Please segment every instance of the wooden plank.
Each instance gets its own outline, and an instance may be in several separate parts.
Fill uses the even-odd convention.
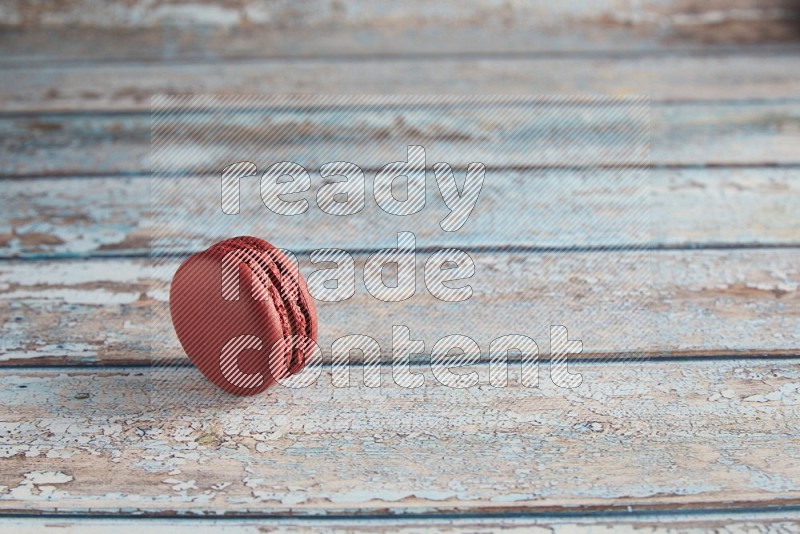
[[[628,533],[645,531],[651,533],[700,534],[712,531],[734,534],[746,534],[754,532],[775,533],[792,532],[800,527],[800,518],[797,513],[788,512],[725,514],[625,514],[566,518],[562,519],[544,516],[534,517],[494,516],[464,519],[456,517],[402,518],[315,518],[244,519],[240,518],[170,519],[153,518],[134,520],[130,518],[38,518],[34,517],[5,519],[0,524],[0,533],[25,534],[32,532],[52,531],[67,534],[101,534],[112,530],[120,534],[135,534],[145,529],[195,534],[236,532],[245,534],[311,532],[389,532],[412,533],[436,531],[450,533],[525,532],[536,534],[561,533],[594,534],[608,531]]]
[[[639,164],[646,161],[646,108],[627,109],[611,104],[588,111],[575,106],[567,110],[545,105],[540,113],[534,108],[523,114],[516,107],[476,109],[463,118],[464,109],[445,107],[437,113],[404,109],[348,113],[348,124],[325,124],[333,118],[327,113],[250,113],[232,114],[228,125],[220,119],[205,126],[197,121],[195,136],[171,138],[168,145],[177,159],[176,171],[216,174],[232,162],[250,158],[263,166],[282,159],[293,160],[312,170],[329,161],[351,161],[366,169],[375,169],[404,157],[407,144],[422,144],[432,160],[465,166],[476,160],[490,167]],[[150,116],[146,113],[127,115],[64,114],[0,118],[1,149],[0,173],[7,176],[134,174],[150,172]],[[800,163],[796,148],[800,135],[795,125],[800,119],[800,107],[795,103],[763,103],[652,106],[651,111],[651,160],[654,165],[768,165]],[[607,130],[618,130],[629,138],[616,137]]]
[[[797,46],[792,37],[791,21],[773,20],[742,20],[724,24],[643,25],[570,23],[564,26],[535,27],[484,22],[458,26],[439,20],[436,25],[344,26],[270,28],[265,25],[218,27],[179,26],[142,28],[127,26],[109,28],[81,26],[29,27],[5,27],[0,34],[0,46],[7,54],[0,58],[0,69],[15,69],[36,66],[82,66],[109,64],[129,65],[137,63],[210,63],[219,65],[237,61],[318,59],[325,58],[336,61],[366,59],[391,61],[413,58],[423,61],[436,58],[467,59],[491,58],[504,59],[542,57],[646,57],[724,55],[735,53],[764,56],[797,52]],[[733,25],[739,26],[739,31],[726,32]]]
[[[302,389],[275,388],[257,398],[219,400],[203,383],[181,384],[181,397],[159,407],[151,406],[150,390],[177,387],[167,376],[150,377],[146,370],[9,370],[0,374],[3,421],[0,509],[10,512],[193,514],[199,509],[208,514],[379,514],[463,512],[516,512],[539,513],[711,508],[733,510],[797,505],[800,500],[800,444],[795,433],[799,412],[800,370],[796,360],[691,361],[680,366],[654,362],[610,368],[606,365],[574,365],[585,381],[575,390],[559,389],[543,377],[539,388],[478,386],[465,390],[443,387],[430,379],[420,389],[404,389],[386,380],[381,388],[333,388],[326,373],[315,386]]]
[[[421,0],[413,0],[402,3],[387,2],[317,0],[294,4],[252,1],[219,5],[196,1],[174,5],[116,1],[96,5],[85,2],[60,2],[43,4],[11,3],[0,15],[4,30],[0,36],[0,48],[8,52],[2,62],[27,62],[41,60],[150,60],[200,58],[222,59],[248,57],[370,54],[507,53],[537,51],[660,50],[715,43],[731,44],[791,41],[798,34],[793,23],[800,15],[796,6],[783,0],[733,0],[698,3],[679,0],[649,0],[633,3],[616,1],[551,3],[543,1],[489,5],[477,1],[441,2],[434,6]]]
[[[149,110],[149,97],[154,94],[294,94],[298,93],[383,94],[571,94],[648,95],[655,101],[710,101],[722,99],[768,99],[795,98],[800,90],[800,58],[795,50],[784,53],[736,53],[689,57],[606,57],[434,58],[423,60],[417,58],[332,60],[323,58],[294,61],[245,60],[204,63],[151,64],[147,63],[61,66],[17,68],[3,71],[4,82],[0,88],[0,104],[5,112],[29,112],[77,110]]]
[[[625,247],[648,246],[681,247],[796,244],[800,229],[800,170],[790,169],[741,168],[689,169],[650,169],[645,176],[629,171],[600,170],[585,172],[569,170],[488,171],[482,193],[468,221],[457,233],[436,232],[448,211],[438,196],[436,183],[429,183],[425,209],[400,221],[377,208],[372,189],[372,176],[368,176],[365,209],[340,221],[321,211],[314,200],[322,181],[317,175],[307,196],[311,205],[307,212],[289,219],[276,215],[260,205],[256,178],[242,183],[243,222],[248,229],[234,230],[234,224],[220,226],[197,223],[219,216],[219,187],[217,178],[195,178],[174,198],[175,222],[159,221],[160,233],[167,229],[191,250],[202,248],[212,241],[221,240],[242,230],[296,250],[311,250],[324,247],[367,248],[401,230],[414,232],[419,247]],[[10,180],[4,182],[5,226],[0,227],[0,255],[5,258],[22,256],[49,257],[147,254],[152,231],[150,181],[144,178],[101,177]],[[632,226],[633,219],[647,224]]]
[[[710,23],[733,19],[748,20],[754,22],[785,17],[797,10],[780,0],[714,0],[704,3],[702,7],[679,0],[643,0],[633,4],[616,0],[604,0],[588,3],[571,1],[555,4],[541,0],[519,4],[487,5],[479,0],[447,1],[434,6],[423,0],[410,0],[400,5],[388,0],[349,0],[343,3],[332,0],[310,0],[297,5],[275,3],[268,0],[251,0],[218,6],[201,0],[190,0],[177,5],[161,5],[142,0],[111,0],[99,6],[88,0],[29,5],[23,2],[13,2],[2,12],[2,24],[14,27],[54,27],[65,26],[146,28],[191,25],[202,27],[232,27],[264,24],[276,27],[308,27],[331,25],[377,27],[397,25],[460,25],[483,22],[498,22],[529,27],[547,26],[565,22],[637,24],[689,24],[693,16],[696,23]]]
[[[552,165],[642,165],[647,163],[649,110],[643,98],[618,99],[606,97],[406,97],[379,96],[331,97],[313,95],[304,97],[249,97],[221,99],[192,98],[158,99],[151,133],[151,113],[115,114],[59,114],[47,116],[10,116],[0,123],[0,132],[6,135],[7,147],[13,151],[3,169],[16,173],[30,172],[44,165],[66,174],[75,169],[73,161],[84,160],[80,168],[95,173],[111,167],[120,172],[216,172],[231,163],[230,157],[256,159],[268,149],[270,158],[289,159],[314,169],[326,161],[357,161],[364,169],[377,168],[406,154],[406,144],[422,144],[429,151],[427,157],[445,159],[456,166],[479,160],[487,166]],[[47,146],[49,159],[40,151]]]
[[[632,251],[546,253],[472,252],[476,273],[468,282],[474,295],[465,302],[444,302],[432,297],[423,282],[424,263],[431,253],[417,253],[417,294],[402,302],[384,303],[367,293],[362,282],[364,255],[355,255],[355,295],[342,302],[317,302],[320,325],[320,345],[327,358],[333,341],[348,334],[367,334],[378,341],[386,359],[391,355],[392,324],[408,326],[414,339],[423,339],[428,356],[437,340],[454,333],[472,336],[487,357],[489,342],[505,334],[524,334],[535,340],[544,359],[549,352],[549,325],[564,324],[573,338],[583,341],[583,358],[600,357],[623,353],[629,358],[658,358],[668,356],[751,355],[797,355],[800,350],[800,293],[798,289],[800,248],[752,250]],[[77,365],[149,363],[155,353],[169,365],[187,362],[168,321],[168,283],[180,260],[165,261],[152,270],[148,260],[98,259],[54,262],[6,261],[1,263],[0,322],[4,327],[2,365],[72,364]],[[316,269],[300,254],[302,272],[307,276]],[[392,246],[390,236],[376,245]]]

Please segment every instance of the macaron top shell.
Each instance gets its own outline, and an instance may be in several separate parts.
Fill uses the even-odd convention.
[[[202,252],[190,256],[177,270],[170,287],[170,309],[173,325],[182,347],[195,366],[210,380],[224,390],[237,395],[252,395],[263,391],[279,379],[298,372],[306,365],[308,349],[303,340],[317,340],[317,319],[313,300],[295,262],[289,259],[283,252],[261,239],[244,236],[223,241]]]

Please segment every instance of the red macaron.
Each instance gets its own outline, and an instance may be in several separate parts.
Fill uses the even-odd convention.
[[[173,278],[170,290],[170,313],[177,336],[185,352],[196,367],[210,380],[225,391],[238,395],[252,395],[263,391],[278,380],[301,371],[305,365],[310,352],[308,340],[317,341],[317,318],[313,300],[295,262],[280,250],[264,240],[246,236],[225,240],[189,257],[179,267]]]

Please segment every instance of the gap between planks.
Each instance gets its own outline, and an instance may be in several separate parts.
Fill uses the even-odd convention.
[[[470,51],[456,50],[448,51],[390,52],[360,51],[348,54],[321,51],[312,55],[283,54],[259,55],[229,53],[221,55],[186,55],[156,58],[131,54],[115,57],[104,57],[90,58],[86,55],[62,58],[21,56],[0,58],[0,72],[33,68],[72,68],[99,69],[111,67],[143,68],[164,65],[181,65],[204,66],[240,64],[296,63],[301,66],[304,61],[328,61],[332,63],[411,61],[423,62],[446,61],[480,61],[485,60],[508,61],[555,60],[620,60],[698,58],[725,58],[733,56],[744,56],[755,59],[796,55],[800,50],[800,45],[765,44],[761,45],[729,45],[700,47],[691,45],[634,49],[625,49],[621,47],[606,49],[573,49],[561,50],[544,48],[538,50],[516,51],[490,51],[482,50]]]

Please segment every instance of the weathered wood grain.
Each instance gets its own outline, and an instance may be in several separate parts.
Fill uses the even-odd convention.
[[[754,355],[796,355],[800,349],[799,248],[754,250],[632,251],[544,253],[472,252],[476,274],[466,282],[473,287],[473,296],[465,302],[449,303],[434,299],[424,284],[423,266],[430,253],[417,253],[417,293],[404,302],[384,303],[367,294],[362,281],[364,255],[356,255],[355,296],[342,302],[317,302],[320,325],[320,347],[328,358],[333,340],[349,334],[365,334],[377,339],[386,358],[391,354],[392,324],[409,326],[413,339],[423,339],[427,353],[440,338],[452,334],[470,335],[487,357],[489,342],[505,334],[524,334],[536,340],[543,358],[549,353],[549,325],[564,324],[572,337],[583,341],[583,358],[604,357],[624,353],[627,358],[657,358],[667,356]],[[169,364],[188,362],[169,325],[167,285],[180,260],[165,261],[150,269],[148,260],[98,259],[53,262],[7,261],[1,263],[0,322],[3,326],[2,365],[149,363],[154,354]],[[300,253],[302,271],[306,277],[316,268]],[[392,246],[389,236],[384,246]]]
[[[5,519],[0,523],[0,533],[27,534],[31,532],[52,531],[67,534],[102,534],[112,530],[120,534],[135,534],[144,529],[196,534],[236,532],[245,534],[313,532],[330,533],[391,532],[409,533],[430,532],[463,533],[513,532],[538,534],[561,533],[591,534],[616,532],[629,533],[700,534],[712,531],[733,534],[783,534],[800,528],[800,518],[796,512],[756,512],[728,515],[718,513],[686,514],[682,513],[646,514],[625,513],[581,516],[562,519],[540,515],[527,517],[495,515],[465,519],[456,517],[398,518],[271,518],[249,519],[244,518],[206,519],[177,518],[173,519],[151,518],[135,521],[128,518],[41,518],[33,517]]]
[[[439,386],[423,365],[427,385],[415,391],[392,386],[385,366],[383,389],[359,386],[360,372],[349,389],[332,388],[327,370],[319,387],[293,391],[279,388],[247,401],[216,396],[192,369],[150,371],[148,362],[186,363],[167,322],[165,284],[178,262],[154,272],[143,259],[0,261],[0,514],[232,514],[261,516],[259,521],[129,523],[16,519],[0,529],[124,530],[133,528],[296,530],[320,525],[308,517],[288,525],[262,519],[276,514],[351,516],[325,527],[343,530],[583,530],[608,529],[629,510],[667,511],[665,515],[624,520],[632,530],[797,529],[796,513],[749,517],[747,511],[800,504],[800,451],[796,426],[800,411],[800,262],[797,183],[800,71],[796,46],[745,49],[740,43],[796,40],[798,6],[788,0],[690,2],[679,0],[508,3],[488,8],[484,2],[302,2],[157,3],[115,0],[98,4],[72,0],[33,4],[9,1],[0,11],[0,138],[0,175],[52,178],[3,182],[0,255],[141,255],[146,249],[147,180],[123,178],[149,172],[149,96],[156,93],[370,92],[651,94],[653,101],[653,160],[656,166],[744,165],[758,169],[661,169],[654,172],[652,229],[619,225],[637,198],[609,199],[601,171],[588,177],[562,169],[515,170],[532,164],[526,155],[487,147],[487,164],[505,168],[483,198],[522,217],[475,216],[473,229],[445,242],[427,232],[444,214],[431,209],[409,222],[424,247],[452,245],[475,248],[474,298],[451,307],[424,291],[398,306],[376,303],[357,281],[357,296],[342,304],[321,304],[323,351],[340,335],[363,332],[378,339],[387,358],[391,325],[401,319],[429,349],[444,334],[468,333],[485,349],[492,338],[512,332],[534,336],[547,361],[549,324],[565,324],[584,344],[586,357],[603,357],[620,365],[575,363],[585,382],[574,392],[553,387],[543,363],[541,389],[479,387],[462,392]],[[302,221],[312,238],[298,227],[261,221],[252,229],[301,248],[390,246],[393,226],[370,215],[335,233],[317,211]],[[371,167],[395,160],[410,137],[450,150],[448,123],[437,116],[436,124],[367,122],[368,144],[390,137],[376,149],[351,146],[359,164]],[[191,226],[209,199],[196,190],[182,199],[186,216],[170,229],[191,248],[218,238]],[[675,251],[578,251],[586,247],[642,246],[776,246],[763,249]],[[524,203],[532,197],[499,194],[511,186],[533,182],[543,187],[537,206],[556,210],[543,222]],[[353,520],[351,515],[434,514],[491,514],[487,519]],[[538,163],[554,167],[576,163],[575,150],[594,149],[624,164],[606,145],[587,143]],[[220,159],[192,159],[190,171],[217,173]],[[534,514],[584,513],[579,519],[532,521]],[[465,130],[473,143],[498,129],[487,126]],[[192,139],[180,149],[207,155],[210,148]],[[567,248],[564,253],[514,252],[513,248]],[[330,158],[305,147],[311,168]],[[77,365],[136,365],[83,371]],[[551,140],[559,127],[536,130]],[[682,508],[698,512],[690,517],[671,515]],[[182,386],[182,396],[158,394]],[[295,148],[287,138],[277,151]],[[686,357],[679,364],[660,356]]]
[[[436,7],[419,0],[413,0],[401,6],[386,1],[370,2],[356,0],[341,4],[328,0],[313,0],[295,5],[261,1],[233,2],[227,5],[218,6],[201,1],[187,2],[176,6],[151,4],[147,2],[125,2],[113,1],[100,6],[87,2],[57,2],[41,6],[30,6],[20,2],[12,2],[3,12],[3,23],[21,26],[42,25],[51,26],[62,25],[142,27],[166,25],[195,24],[217,26],[238,26],[243,22],[307,27],[319,26],[328,23],[369,26],[403,22],[410,23],[455,24],[467,21],[476,22],[488,16],[514,15],[513,6],[494,10],[476,1],[458,3],[448,2]],[[520,13],[532,17],[551,16],[550,22],[563,21],[570,11],[567,7],[552,6],[544,2],[535,2],[517,8]],[[576,17],[597,17],[625,3],[619,2],[599,2],[595,5],[574,2],[568,7],[577,9]]]
[[[225,513],[284,514],[394,514],[436,512],[539,512],[719,507],[729,509],[797,504],[800,497],[800,445],[795,432],[800,410],[800,369],[794,360],[730,360],[707,362],[629,364],[611,369],[604,365],[575,365],[585,378],[579,389],[558,389],[543,377],[540,388],[478,386],[462,391],[431,382],[411,391],[386,380],[381,388],[333,388],[326,373],[315,386],[303,389],[275,388],[253,399],[210,396],[206,383],[190,382],[169,405],[152,405],[151,391],[176,385],[166,377],[154,378],[145,370],[9,370],[1,373],[2,422],[0,509],[6,512],[150,512],[164,514]]]
[[[448,214],[434,181],[430,180],[425,210],[399,220],[379,210],[373,198],[372,175],[367,176],[366,208],[358,214],[338,219],[321,211],[314,199],[323,180],[317,175],[307,196],[311,205],[306,213],[290,218],[278,216],[261,205],[257,177],[242,182],[242,221],[248,226],[235,231],[233,221],[228,226],[196,225],[206,218],[219,219],[219,180],[213,177],[191,179],[179,194],[174,194],[175,221],[159,220],[159,233],[168,230],[191,251],[242,230],[296,250],[338,247],[352,250],[372,247],[400,230],[415,232],[419,247],[625,247],[648,246],[679,247],[754,245],[781,245],[797,243],[800,229],[800,169],[734,168],[690,169],[651,169],[645,174],[622,170],[570,170],[488,171],[480,198],[467,223],[457,232],[440,232],[439,223]],[[0,227],[0,254],[4,257],[32,256],[38,258],[54,257],[147,254],[152,230],[150,182],[147,178],[104,177],[9,180],[3,184],[4,226]]]
[[[82,1],[37,3],[7,2],[0,16],[4,28],[0,43],[12,60],[51,59],[152,59],[198,57],[261,57],[273,55],[363,54],[365,47],[373,53],[507,52],[511,51],[552,50],[644,49],[674,47],[678,44],[737,43],[792,41],[799,35],[795,22],[800,11],[790,0],[718,0],[699,3],[683,0],[560,2],[488,3],[475,1],[439,2],[435,6],[423,1],[387,2],[317,0],[298,3],[250,1],[211,4],[199,0],[179,4],[119,1],[98,4]]]
[[[22,27],[41,26],[127,27],[131,28],[168,27],[185,25],[231,27],[263,24],[275,27],[317,27],[328,25],[389,28],[400,25],[422,25],[455,26],[485,22],[493,22],[530,27],[549,26],[567,22],[638,24],[687,24],[693,22],[710,24],[727,18],[753,21],[782,19],[796,11],[796,6],[783,0],[711,0],[700,5],[682,0],[643,0],[634,4],[618,0],[603,0],[591,3],[571,1],[556,4],[542,0],[523,3],[488,5],[480,0],[448,1],[434,6],[423,0],[410,0],[399,5],[389,0],[349,0],[343,3],[332,0],[312,0],[300,3],[283,3],[266,0],[239,0],[220,5],[200,0],[190,0],[177,5],[157,4],[144,0],[112,0],[99,5],[87,0],[60,0],[44,4],[34,4],[13,0],[4,9],[0,21],[5,25]]]
[[[795,98],[800,90],[800,57],[795,50],[784,53],[739,53],[684,57],[603,57],[437,58],[422,60],[416,58],[335,60],[320,58],[297,61],[229,61],[206,63],[151,64],[147,63],[62,66],[17,68],[1,70],[0,103],[4,111],[25,112],[85,110],[149,110],[150,96],[154,94],[279,94],[284,93],[327,94],[571,94],[648,95],[655,101],[712,101],[722,99],[768,99]]]
[[[586,111],[582,120],[578,107],[565,111],[554,106],[521,114],[512,107],[502,111],[482,108],[471,113],[476,123],[462,122],[464,110],[445,107],[435,118],[425,111],[393,110],[348,114],[348,123],[339,125],[315,122],[332,119],[324,113],[282,114],[276,111],[265,114],[243,112],[230,115],[231,125],[222,120],[196,123],[195,137],[174,136],[169,143],[175,171],[197,172],[215,175],[232,162],[249,159],[265,165],[286,158],[313,170],[328,161],[351,161],[369,170],[404,157],[407,143],[425,146],[432,161],[445,161],[458,166],[477,160],[488,166],[551,166],[583,164],[621,165],[646,161],[646,117],[643,110],[608,107]],[[800,137],[800,106],[794,103],[761,103],[652,106],[650,159],[654,165],[726,165],[795,164],[799,162],[796,148]],[[1,173],[7,176],[150,173],[150,118],[148,113],[118,115],[52,115],[0,118]],[[565,124],[566,117],[572,117],[578,124]],[[181,123],[176,119],[175,132]],[[619,130],[619,136],[608,132]]]
[[[448,58],[455,59],[519,59],[539,57],[653,58],[742,54],[766,57],[796,52],[798,48],[791,20],[731,21],[718,24],[652,25],[600,24],[530,27],[488,22],[455,26],[447,24],[379,27],[350,27],[344,26],[267,28],[263,25],[216,26],[123,27],[103,28],[99,27],[49,26],[24,27],[0,26],[0,48],[7,54],[0,58],[0,69],[102,65],[201,63],[221,64],[240,61],[329,59],[333,61],[379,59],[386,61],[415,58],[419,61]]]

